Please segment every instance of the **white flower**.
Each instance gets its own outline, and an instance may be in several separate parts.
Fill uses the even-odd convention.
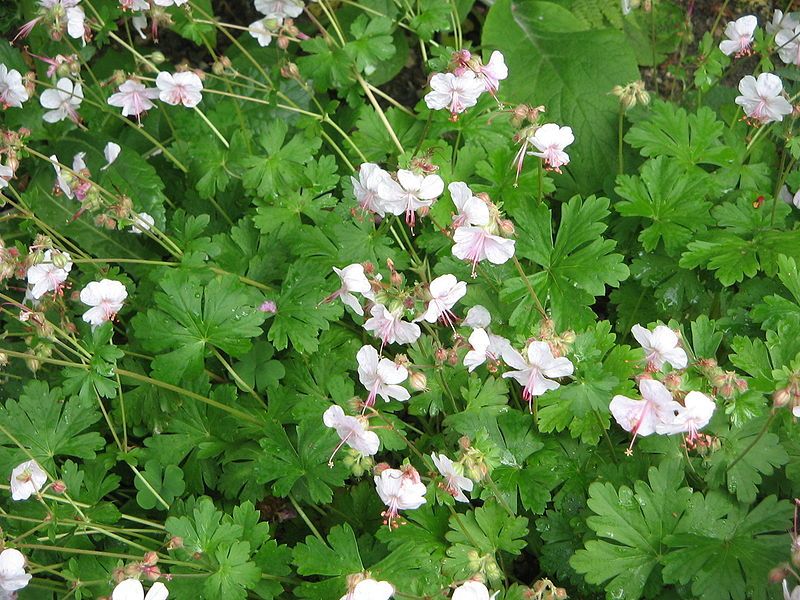
[[[487,328],[491,322],[491,315],[485,307],[481,305],[475,305],[468,310],[466,316],[462,322],[462,326],[470,327],[474,329],[479,328]]]
[[[616,422],[625,430],[636,436],[648,436],[656,432],[658,425],[671,424],[677,411],[681,409],[681,405],[674,401],[671,393],[661,382],[651,379],[642,379],[638,385],[643,399],[636,400],[620,395],[614,396],[610,403],[609,408]]]
[[[792,105],[782,96],[783,86],[780,78],[772,73],[761,73],[757,79],[750,75],[743,77],[738,86],[741,95],[736,97],[735,102],[742,107],[747,116],[764,124],[774,121],[782,121],[784,116],[792,113]]]
[[[302,1],[292,0],[255,0],[255,9],[269,17],[280,18],[295,18],[302,14],[304,6]]]
[[[782,583],[783,593],[784,600],[800,600],[800,586],[795,586],[791,593],[789,592],[788,585],[786,579],[783,579]]]
[[[503,358],[506,363],[517,370],[505,372],[502,378],[515,378],[523,387],[523,398],[531,404],[533,397],[541,395],[547,391],[557,389],[561,385],[551,378],[573,375],[574,365],[565,357],[554,358],[550,347],[546,342],[534,341],[527,346],[527,359],[513,349],[503,354]]]
[[[511,352],[515,353],[509,341],[504,337],[492,334],[488,334],[483,328],[475,328],[468,339],[471,349],[465,355],[463,364],[472,372],[476,368],[486,362],[487,359],[493,361],[499,361],[501,357],[508,355]]]
[[[752,15],[746,15],[734,21],[727,23],[724,33],[728,39],[722,41],[719,45],[720,50],[727,56],[735,53],[736,57],[749,55],[751,52],[751,45],[754,39],[754,33],[757,26],[757,18]]]
[[[359,380],[369,392],[366,404],[370,406],[374,405],[376,396],[380,396],[384,401],[389,402],[391,398],[403,401],[410,399],[410,393],[399,384],[405,381],[408,377],[408,372],[406,368],[387,358],[379,358],[378,352],[371,346],[364,345],[357,354]]]
[[[84,37],[86,32],[85,25],[85,14],[83,9],[78,6],[74,6],[67,9],[66,13],[67,17],[67,32],[69,36],[75,39],[82,39],[85,46],[85,41]]]
[[[468,108],[476,104],[480,95],[485,89],[483,80],[475,76],[474,72],[468,70],[457,76],[452,73],[435,73],[431,79],[430,84],[432,91],[425,95],[424,99],[429,109],[433,110],[448,109],[454,117]]]
[[[781,29],[776,35],[775,40],[778,47],[778,53],[782,61],[787,64],[793,64],[800,67],[800,25],[797,25],[793,30],[787,29]]]
[[[691,391],[685,397],[683,407],[676,408],[677,413],[670,422],[656,424],[656,432],[660,434],[666,434],[687,433],[690,440],[697,438],[697,432],[708,424],[716,408],[716,404],[704,394],[696,391]]]
[[[9,70],[5,64],[0,64],[0,103],[4,108],[15,107],[20,108],[23,102],[27,101],[29,97],[27,90],[23,84],[21,75],[18,71],[13,69]]]
[[[435,174],[422,176],[408,170],[400,169],[397,173],[397,183],[390,178],[383,181],[379,184],[379,196],[384,199],[386,211],[396,215],[406,214],[406,222],[413,228],[415,221],[415,210],[424,207],[430,207],[442,193],[444,189],[444,183],[441,177]]]
[[[490,596],[488,589],[482,582],[474,581],[467,581],[453,591],[452,600],[492,600],[497,596],[499,592],[496,592]]]
[[[117,584],[112,593],[112,600],[166,600],[169,595],[168,590],[164,584],[160,582],[155,582],[145,596],[143,584],[139,580],[133,579],[127,579]]]
[[[122,308],[124,302],[127,297],[127,290],[121,282],[115,280],[103,279],[98,282],[91,282],[80,291],[80,301],[91,308],[82,315],[83,320],[95,327],[113,319],[118,311]]]
[[[104,156],[106,160],[106,164],[100,170],[105,170],[109,168],[117,159],[121,151],[121,147],[114,142],[108,142],[104,148]]]
[[[454,497],[456,501],[463,502],[470,502],[463,491],[471,492],[473,488],[473,481],[468,478],[463,476],[459,465],[454,464],[445,454],[431,454],[432,459],[437,469],[445,480],[445,490]]]
[[[392,527],[399,511],[416,509],[426,502],[425,496],[426,487],[419,479],[418,473],[410,467],[406,470],[390,469],[383,470],[379,475],[374,476],[377,493],[388,509],[381,514],[385,519],[385,523]]]
[[[369,578],[359,581],[351,591],[339,600],[388,600],[394,593],[394,589],[392,585],[385,581],[378,581]]]
[[[334,404],[323,413],[323,421],[326,426],[335,429],[341,440],[341,444],[346,444],[366,456],[370,456],[377,453],[380,443],[377,434],[366,429],[365,425],[366,419],[346,415],[341,407]]]
[[[634,337],[644,350],[648,363],[656,369],[660,370],[666,362],[674,368],[679,369],[687,368],[688,360],[685,350],[681,348],[678,336],[667,326],[659,325],[652,332],[636,323],[631,330]]]
[[[83,93],[81,83],[73,83],[69,78],[63,77],[58,80],[55,88],[48,89],[43,92],[40,97],[40,103],[44,108],[51,109],[44,113],[43,118],[47,123],[55,123],[67,118],[77,123],[79,119],[77,111],[83,100]]]
[[[0,164],[0,189],[7,187],[9,181],[14,175],[14,170],[9,166]]]
[[[25,558],[23,554],[17,550],[12,548],[8,548],[0,552],[0,598],[16,598],[15,592],[27,586],[32,577],[31,575],[25,572]]]
[[[770,35],[774,35],[782,29],[792,30],[800,24],[800,21],[795,17],[793,13],[788,13],[784,14],[781,10],[775,9],[771,23],[766,23],[766,30]]]
[[[421,333],[419,326],[414,323],[409,323],[402,320],[401,316],[390,311],[383,304],[375,304],[369,313],[373,316],[365,322],[364,327],[366,330],[371,332],[382,341],[381,347],[387,344],[397,343],[404,344],[409,344],[413,343],[420,337]]]
[[[451,198],[458,212],[453,218],[452,226],[455,228],[465,225],[485,226],[489,223],[490,217],[489,209],[486,203],[474,195],[468,186],[462,182],[452,182],[448,186]]]
[[[445,324],[452,326],[454,322],[454,316],[451,310],[455,303],[462,298],[466,293],[466,283],[458,281],[454,275],[450,274],[445,274],[431,281],[429,285],[429,291],[431,298],[428,302],[426,312],[414,321],[424,320],[430,323],[434,323],[441,318]]]
[[[51,250],[46,250],[40,263],[32,266],[28,269],[26,276],[29,288],[29,293],[33,299],[38,300],[47,293],[53,291],[58,293],[61,289],[62,285],[67,278],[73,264],[70,255],[64,251],[60,253],[63,263],[63,268],[53,263],[53,254]]]
[[[133,215],[133,222],[129,230],[129,232],[139,235],[146,231],[149,231],[155,223],[154,217],[144,212]]]
[[[248,28],[249,34],[258,42],[261,47],[265,47],[270,44],[274,34],[272,27],[276,26],[276,22],[274,18],[264,18],[250,24]]]
[[[506,79],[508,75],[508,69],[505,63],[504,57],[502,53],[498,51],[493,51],[488,62],[480,67],[480,76],[482,77],[485,87],[485,91],[495,95],[498,90],[500,81]]]
[[[573,143],[575,138],[570,127],[566,126],[562,127],[553,123],[548,123],[541,126],[528,138],[528,142],[540,151],[537,152],[529,151],[529,155],[536,156],[543,159],[548,168],[560,173],[560,167],[569,163],[570,159],[564,148]]]
[[[360,316],[364,314],[362,306],[352,292],[359,293],[370,299],[373,297],[370,283],[365,274],[363,265],[356,263],[344,267],[344,269],[332,268],[339,277],[341,281],[341,288],[326,298],[325,301],[331,301],[336,298],[340,298],[345,305],[349,307]]]
[[[10,486],[13,500],[17,501],[22,500],[27,500],[30,496],[39,492],[47,481],[47,475],[37,462],[33,460],[22,463],[12,470],[10,481]]]
[[[381,184],[386,184],[391,181],[390,175],[384,170],[377,165],[372,163],[364,163],[360,165],[358,179],[351,176],[351,181],[353,185],[354,194],[359,206],[362,210],[376,213],[382,217],[385,215],[386,210],[385,201],[381,198],[379,190]]]
[[[108,102],[109,105],[122,108],[122,116],[135,116],[138,120],[142,113],[154,107],[153,99],[159,96],[159,90],[154,88],[146,88],[146,86],[137,80],[130,79],[120,85],[117,92],[109,97]]]
[[[173,74],[166,72],[160,72],[156,79],[156,86],[160,90],[159,97],[161,101],[174,106],[180,104],[188,108],[192,108],[198,105],[202,99],[203,84],[198,75],[192,72],[180,72]]]
[[[494,264],[502,264],[509,260],[514,254],[516,241],[491,234],[487,228],[468,226],[461,226],[454,231],[453,238],[454,243],[451,253],[460,259],[469,261],[472,265],[472,277],[476,276],[477,263],[486,260]]]
[[[154,3],[159,6],[165,7],[174,6],[181,6],[187,3],[190,0],[154,0]]]

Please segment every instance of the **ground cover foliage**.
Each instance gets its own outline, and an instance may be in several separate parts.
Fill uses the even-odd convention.
[[[228,0],[23,0],[0,5],[0,132],[0,474],[0,599],[406,599],[705,598],[713,600],[796,598],[800,583],[795,498],[800,495],[800,175],[795,103],[800,92],[800,15],[783,6],[600,0],[318,0]]]

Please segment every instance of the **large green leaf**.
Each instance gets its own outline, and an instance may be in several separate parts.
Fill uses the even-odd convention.
[[[568,171],[583,192],[596,191],[602,187],[605,179],[617,171],[616,156],[608,149],[616,147],[618,104],[616,97],[609,93],[615,85],[622,85],[640,78],[634,53],[621,32],[608,29],[582,30],[578,20],[567,10],[553,3],[530,0],[498,0],[491,9],[486,21],[482,40],[484,45],[504,52],[509,69],[509,78],[501,86],[500,94],[503,99],[546,106],[545,119],[573,127],[576,140],[569,150],[572,160]]]

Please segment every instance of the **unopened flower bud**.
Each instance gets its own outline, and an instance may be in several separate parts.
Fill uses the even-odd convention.
[[[50,488],[54,493],[59,494],[63,494],[67,489],[66,483],[61,480],[56,480],[51,484]]]
[[[791,398],[791,392],[786,388],[782,388],[775,391],[772,396],[773,402],[773,407],[778,408],[785,406],[788,404]]]
[[[161,576],[160,569],[156,566],[144,566],[142,569],[142,574],[150,581],[157,581]]]
[[[288,48],[290,41],[288,37],[284,35],[279,35],[277,38],[277,44],[280,49],[285,50]]]
[[[149,55],[149,60],[153,63],[157,65],[163,64],[167,60],[163,52],[157,50],[153,52]]]
[[[437,364],[443,364],[447,358],[448,354],[447,349],[438,346],[434,352],[434,358]]]
[[[392,285],[398,287],[402,286],[403,282],[403,278],[401,274],[396,271],[392,271],[390,277],[390,281]]]
[[[459,359],[457,353],[454,349],[451,349],[448,353],[448,357],[447,361],[449,365],[454,366],[458,365],[459,361]]]
[[[420,391],[427,391],[427,379],[424,373],[417,371],[412,371],[410,378],[410,385],[413,390]]]
[[[157,564],[159,560],[158,554],[153,551],[149,551],[144,554],[143,561],[144,565],[152,566]]]
[[[172,536],[167,545],[167,550],[172,550],[182,548],[184,544],[182,537],[176,536]]]
[[[568,596],[566,589],[562,588],[556,588],[554,592],[554,597],[558,600],[563,600],[569,597]]]
[[[56,75],[59,77],[67,77],[73,75],[71,67],[69,63],[60,63],[56,68]]]
[[[288,62],[282,66],[280,72],[283,77],[289,79],[300,80],[300,73],[298,68],[296,64],[292,62]]]
[[[5,352],[0,352],[0,368],[4,368],[8,363],[8,356]]]
[[[112,577],[115,582],[119,583],[127,578],[124,568],[119,567],[112,570]]]
[[[501,219],[499,225],[501,234],[505,237],[511,237],[515,236],[515,227],[512,221],[508,219]]]
[[[382,463],[377,463],[373,469],[373,474],[377,476],[378,476],[384,471],[392,468],[389,464],[385,462],[380,462]]]
[[[111,230],[116,229],[117,222],[112,216],[102,213],[95,217],[94,222],[96,226]]]
[[[786,578],[790,574],[786,564],[781,566],[773,568],[769,573],[769,581],[772,583],[779,583]]]

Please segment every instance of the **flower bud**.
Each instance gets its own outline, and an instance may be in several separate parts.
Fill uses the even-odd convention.
[[[390,277],[390,281],[393,286],[398,287],[402,286],[403,282],[403,278],[401,274],[396,271],[392,271]]]
[[[283,77],[289,79],[300,80],[300,73],[298,68],[296,64],[292,62],[288,62],[282,66],[280,72]]]
[[[373,475],[378,476],[384,471],[391,468],[389,464],[385,462],[381,462],[381,463],[376,464],[374,468],[373,469]]]
[[[290,41],[288,37],[284,35],[279,35],[277,38],[277,45],[280,49],[285,50],[288,48]]]
[[[786,564],[781,566],[773,568],[769,573],[769,581],[772,583],[779,583],[783,580],[789,575],[789,571]]]
[[[105,213],[101,213],[95,217],[94,222],[96,226],[111,230],[116,229],[117,223],[115,219]]]
[[[156,566],[142,566],[142,574],[150,581],[157,581],[161,576],[160,569]]]
[[[500,231],[503,236],[508,238],[516,236],[515,227],[512,221],[508,219],[501,219],[499,225]]]
[[[0,368],[3,368],[7,366],[8,362],[8,355],[4,352],[0,352]]]
[[[424,373],[417,371],[412,371],[410,378],[410,385],[413,390],[420,391],[428,391],[427,383],[427,379]]]
[[[438,347],[434,352],[434,358],[437,364],[443,364],[447,358],[448,354],[447,349],[442,347]]]
[[[184,546],[182,537],[176,536],[172,536],[167,545],[167,549],[170,550],[181,548]]]
[[[68,77],[73,75],[72,70],[70,64],[66,63],[60,63],[56,68],[56,75],[59,77]]]
[[[63,494],[67,489],[66,483],[61,480],[56,480],[51,484],[50,488],[54,493],[59,494]]]
[[[153,551],[149,551],[144,554],[143,561],[144,565],[152,566],[157,564],[159,560],[157,553]]]

